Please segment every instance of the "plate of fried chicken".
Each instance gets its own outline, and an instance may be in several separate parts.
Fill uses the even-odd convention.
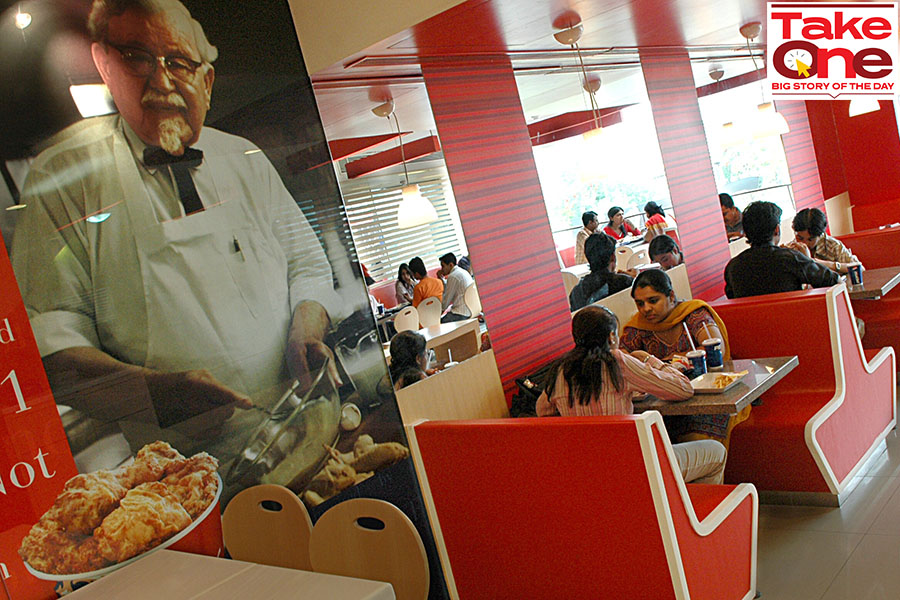
[[[23,539],[19,552],[29,572],[40,579],[56,581],[98,578],[137,559],[148,552],[170,546],[187,535],[217,507],[221,488],[217,459],[203,451],[187,459],[168,444],[158,441],[143,447],[137,454],[133,463],[115,470],[104,470],[77,475],[69,480],[53,504]]]

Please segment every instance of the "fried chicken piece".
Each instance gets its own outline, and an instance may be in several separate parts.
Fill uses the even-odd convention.
[[[141,448],[138,452],[133,463],[119,473],[119,479],[123,486],[129,489],[141,484],[153,481],[159,481],[172,466],[183,462],[186,458],[164,441],[156,441]]]
[[[186,527],[191,523],[191,517],[180,504],[177,497],[162,482],[148,482],[140,485],[129,491],[121,501],[119,507],[108,515],[94,533],[101,555],[107,560],[115,563],[126,560],[159,544]]]
[[[46,516],[34,525],[23,540],[18,554],[34,568],[45,573],[56,574],[68,574],[83,573],[103,568],[109,564],[99,552],[95,538],[64,532],[59,522]]]
[[[93,473],[76,475],[67,482],[51,509],[54,515],[52,518],[58,522],[63,530],[73,534],[90,535],[96,527],[100,525],[104,517],[115,509],[127,491],[113,472],[101,470]]]
[[[173,465],[173,469],[161,480],[179,500],[181,504],[193,519],[198,517],[209,505],[215,496],[218,484],[215,473],[218,467],[218,460],[207,453],[201,452],[177,465]]]

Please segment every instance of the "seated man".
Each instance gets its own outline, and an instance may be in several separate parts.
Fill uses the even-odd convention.
[[[597,218],[597,213],[593,211],[586,211],[582,216],[583,228],[577,233],[575,245],[575,252],[574,265],[583,264],[588,262],[585,252],[584,246],[587,238],[596,231],[599,226],[599,222]]]
[[[781,208],[770,202],[758,201],[750,204],[743,213],[743,230],[751,247],[730,260],[725,269],[724,275],[726,284],[725,292],[728,299],[800,290],[805,283],[814,287],[828,287],[836,284],[841,280],[838,274],[795,250],[777,246],[780,235]]]
[[[467,306],[465,300],[466,289],[474,282],[470,274],[458,266],[454,253],[448,253],[440,257],[441,268],[440,272],[446,283],[442,299],[442,311],[448,311],[441,319],[442,323],[465,320],[473,316]]]
[[[719,200],[723,219],[725,223],[726,231],[729,241],[745,236],[742,224],[742,213],[735,205],[731,196],[726,193],[719,193]]]
[[[664,234],[654,238],[650,243],[648,250],[651,262],[659,263],[663,270],[667,270],[683,263],[683,256],[675,240]]]
[[[846,274],[850,265],[859,264],[859,259],[841,241],[826,234],[827,218],[824,212],[816,208],[807,208],[799,211],[791,223],[795,234],[795,240],[786,245],[812,258],[818,263],[839,273]]]
[[[423,260],[419,257],[415,257],[409,262],[409,267],[418,282],[414,288],[412,304],[415,308],[425,299],[431,297],[436,297],[442,299],[444,289],[444,285],[439,279],[429,276],[425,267]]]

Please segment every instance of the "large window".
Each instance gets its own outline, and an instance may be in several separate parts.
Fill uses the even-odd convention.
[[[341,188],[350,227],[360,261],[365,264],[375,281],[395,279],[400,263],[407,263],[415,256],[421,257],[429,268],[438,265],[438,257],[448,252],[454,252],[458,257],[466,253],[449,179],[443,166],[410,172],[410,182],[418,184],[421,192],[435,206],[439,219],[431,224],[405,229],[397,228],[397,210],[401,197],[401,186],[396,183],[397,177],[369,177],[354,181],[341,181]]]
[[[649,102],[645,100],[622,110],[622,122],[604,128],[598,136],[588,139],[578,136],[534,147],[534,156],[551,225],[559,246],[571,245],[574,239],[574,231],[581,228],[581,213],[590,210],[597,212],[601,221],[605,222],[608,209],[614,206],[621,206],[627,215],[633,215],[635,225],[641,224],[643,205],[652,200],[668,208],[671,204],[661,156],[658,145]]]
[[[759,111],[757,107],[762,101],[759,82],[749,84],[700,98],[699,103],[718,190],[732,195],[739,209],[756,200],[766,200],[777,204],[782,208],[785,219],[795,213],[788,168],[781,136],[771,135],[760,138],[754,137]],[[732,123],[728,128],[724,123]]]

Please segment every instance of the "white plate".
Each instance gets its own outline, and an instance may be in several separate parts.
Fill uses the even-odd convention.
[[[126,560],[97,570],[78,574],[50,574],[39,571],[24,561],[23,562],[29,573],[39,579],[53,581],[94,580],[132,563],[145,556],[156,551],[167,548],[185,537],[199,525],[203,520],[207,518],[214,509],[218,510],[219,501],[223,485],[221,477],[216,473],[218,485],[214,498],[202,513],[185,528],[172,537],[158,545],[144,552]]]
[[[727,391],[741,381],[746,374],[741,374],[734,372],[709,372],[691,380],[691,384],[695,393],[701,394],[720,393]],[[714,386],[715,378],[721,375],[734,375],[739,376],[731,383],[723,388],[718,388]]]

